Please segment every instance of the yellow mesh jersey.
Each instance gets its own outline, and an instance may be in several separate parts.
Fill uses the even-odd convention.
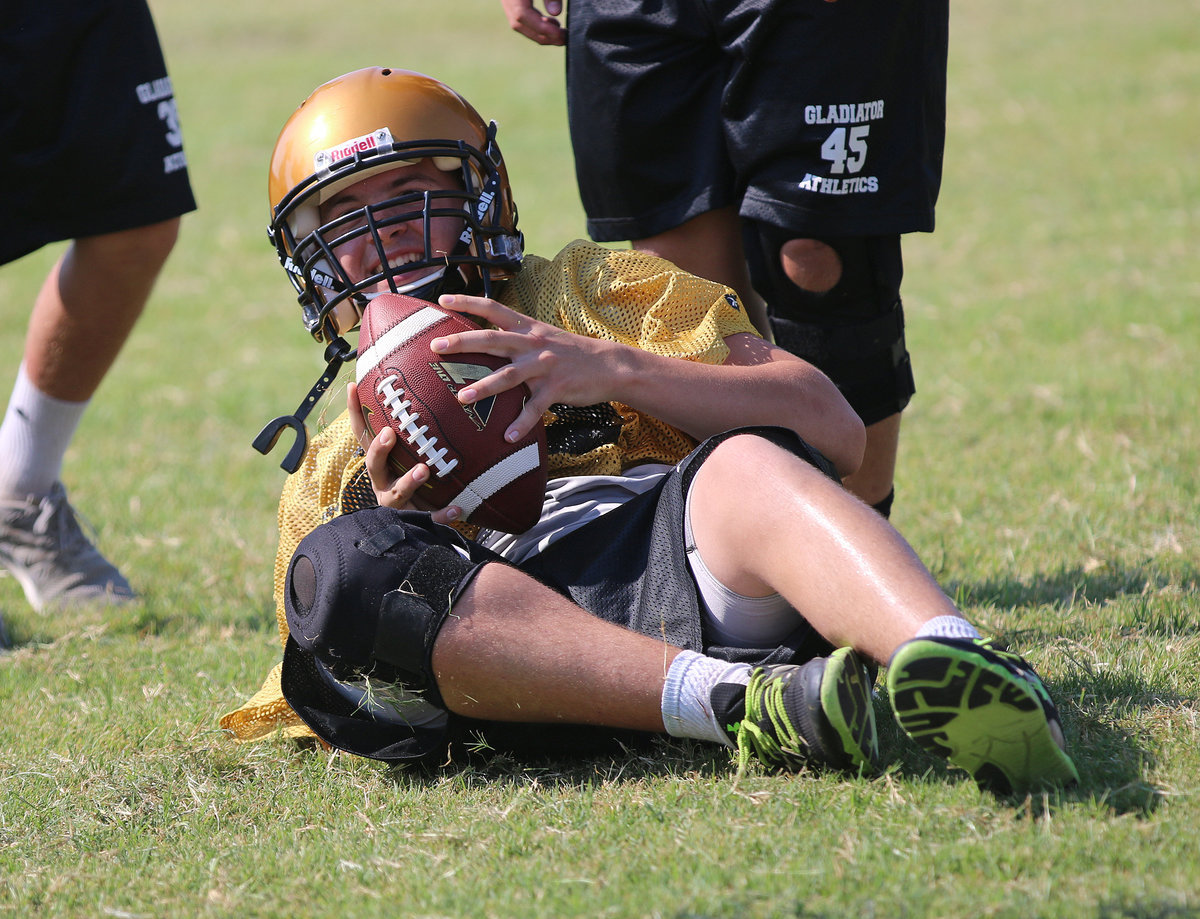
[[[521,313],[578,334],[620,342],[655,354],[715,364],[723,363],[729,353],[723,338],[741,332],[757,334],[732,290],[681,271],[665,260],[630,250],[613,250],[576,240],[551,260],[528,255],[519,274],[505,285],[498,299]],[[300,468],[285,481],[277,516],[280,536],[274,571],[274,595],[281,645],[288,634],[283,602],[284,577],[296,546],[313,528],[337,515],[375,504],[361,451],[354,440],[346,412],[313,438]],[[646,462],[676,463],[691,451],[696,442],[683,432],[623,404],[607,403],[583,408],[556,406],[546,416],[550,476],[623,473],[628,467]],[[220,719],[220,725],[240,741],[255,740],[280,731],[286,736],[312,736],[281,695],[278,664],[252,699]]]
[[[353,436],[347,411],[312,438],[300,467],[284,481],[278,512],[279,539],[274,569],[274,597],[281,648],[288,636],[283,592],[287,568],[298,544],[312,529],[340,514],[376,504],[376,500],[366,475],[364,458]],[[223,716],[218,723],[240,741],[259,739],[280,730],[286,736],[315,736],[291,709],[284,698],[280,686],[281,663],[269,673],[258,693],[240,708]]]

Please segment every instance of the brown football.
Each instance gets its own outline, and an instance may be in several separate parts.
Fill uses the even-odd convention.
[[[421,509],[434,510],[455,504],[463,510],[465,522],[517,534],[531,528],[540,516],[547,478],[545,429],[541,421],[520,442],[508,443],[503,435],[520,412],[529,394],[524,384],[468,406],[457,401],[456,392],[508,363],[505,358],[479,353],[435,354],[428,345],[442,335],[481,328],[472,319],[423,300],[388,292],[374,297],[364,312],[359,335],[356,375],[363,416],[372,435],[390,424],[398,438],[388,460],[401,473],[424,461],[433,473],[412,503]]]

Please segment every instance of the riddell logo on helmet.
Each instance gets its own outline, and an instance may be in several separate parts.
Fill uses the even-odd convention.
[[[494,191],[483,191],[480,196],[477,203],[475,217],[477,222],[482,220],[495,197]],[[464,229],[460,236],[459,241],[469,245],[473,237],[473,232],[471,226],[467,225]]]
[[[313,283],[331,290],[335,289],[335,279],[331,276],[315,269],[311,271],[311,278]],[[305,277],[305,272],[297,265],[289,255],[283,262],[284,270],[303,280]]]
[[[332,147],[317,152],[314,156],[314,171],[319,172],[328,171],[338,163],[357,154],[384,152],[389,151],[393,143],[392,136],[387,126],[372,132],[349,140]]]

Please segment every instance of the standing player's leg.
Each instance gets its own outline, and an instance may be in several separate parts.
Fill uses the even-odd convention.
[[[153,287],[177,239],[181,219],[172,219],[120,232],[81,238],[73,243],[48,276],[36,300],[25,343],[25,364],[31,380],[42,391],[59,400],[81,402],[91,398],[116,358],[145,307]]]
[[[868,0],[852,9],[840,4],[791,4],[783,0],[758,0],[758,15],[731,19],[730,25],[746,24],[727,41],[739,54],[729,77],[722,106],[727,147],[743,190],[740,213],[746,221],[744,245],[754,286],[767,303],[776,344],[818,365],[834,380],[868,427],[863,467],[845,484],[884,515],[890,512],[901,413],[914,391],[900,298],[901,234],[932,231],[941,173],[945,120],[945,85],[948,9],[946,0]]]
[[[67,5],[55,15],[29,16],[20,51],[0,69],[15,106],[4,114],[16,125],[5,163],[16,177],[0,206],[18,233],[0,242],[0,260],[12,260],[53,241],[74,240],[45,280],[31,314],[23,360],[0,432],[0,563],[13,572],[33,606],[98,600],[121,601],[133,596],[128,583],[85,537],[59,479],[65,454],[84,411],[143,310],[158,274],[176,241],[180,215],[194,209],[174,94],[149,7],[142,1],[75,8]],[[40,80],[47,60],[69,45],[73,63],[53,80]],[[118,148],[96,140],[113,134],[123,137]]]
[[[0,432],[0,514],[0,560],[21,584],[32,607],[40,610],[49,604],[99,601],[120,602],[134,596],[128,581],[84,536],[60,480],[64,457],[82,415],[143,310],[156,279],[174,245],[180,221],[176,218],[140,228],[76,240],[48,274],[35,302],[28,329],[22,366]]]
[[[756,287],[766,295],[775,343],[819,366],[835,382],[867,426],[867,443],[862,467],[845,481],[846,487],[886,516],[890,511],[902,411],[915,391],[909,355],[905,343],[900,286],[903,270],[899,236],[842,238],[821,240],[798,237],[785,229],[751,221],[747,226],[747,250]]]

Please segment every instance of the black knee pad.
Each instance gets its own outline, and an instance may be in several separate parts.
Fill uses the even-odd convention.
[[[300,542],[290,563],[285,584],[285,612],[292,641],[303,651],[313,655],[337,680],[354,680],[367,676],[388,683],[399,683],[421,692],[430,703],[442,706],[430,664],[433,643],[451,606],[484,562],[471,556],[471,547],[452,530],[431,524],[426,514],[381,508],[371,508],[335,518],[315,529]]]
[[[798,234],[763,222],[748,222],[745,234],[745,249],[754,287],[766,301],[775,342],[781,347],[813,363],[831,378],[866,424],[872,424],[904,409],[915,390],[909,355],[905,346],[903,310],[899,294],[903,268],[899,236],[825,238],[820,240],[835,250],[843,268],[838,282],[828,292],[816,293],[796,287],[783,271],[779,255],[783,245]]]

